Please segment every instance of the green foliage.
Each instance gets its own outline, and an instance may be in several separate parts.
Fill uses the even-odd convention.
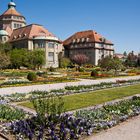
[[[17,120],[18,119],[23,119],[25,117],[25,113],[22,111],[15,108],[13,108],[9,106],[4,104],[0,104],[0,119],[7,121]]]
[[[10,63],[10,61],[9,56],[4,53],[5,52],[0,52],[0,69],[6,68]]]
[[[49,70],[51,72],[55,72],[55,68],[54,67],[50,67]]]
[[[59,62],[59,67],[62,68],[67,68],[70,64],[71,62],[69,58],[64,58],[66,57],[62,58],[61,58]]]
[[[99,67],[95,67],[94,69],[99,72],[100,70],[101,72],[101,68]]]
[[[96,77],[98,76],[98,71],[95,69],[93,69],[91,73],[91,76]]]
[[[136,85],[134,85],[125,87],[121,87],[105,90],[95,91],[78,94],[74,94],[69,96],[63,96],[64,104],[64,106],[67,112],[68,111],[78,109],[90,106],[93,106],[99,104],[103,104],[103,103],[117,99],[120,99],[124,97],[131,96],[137,94],[140,90],[140,84]],[[28,107],[33,108],[32,103],[28,102],[27,102],[19,104]],[[74,91],[77,88],[82,89],[79,87],[73,87]],[[71,88],[72,90],[72,87]]]
[[[34,51],[30,51],[28,57],[28,67],[30,67],[34,69],[40,69],[45,63],[45,52],[41,50],[32,50]]]
[[[134,51],[133,51],[128,54],[124,63],[125,66],[131,67],[135,67],[140,66],[139,63],[140,65],[140,54],[136,55],[135,56]]]
[[[84,72],[86,70],[82,67],[81,67],[77,70],[80,72]]]
[[[0,51],[6,53],[7,54],[12,50],[12,46],[8,43],[0,43]]]
[[[121,69],[123,65],[122,66],[122,62],[118,59],[120,58],[114,57],[113,58],[110,56],[108,56],[99,61],[99,66],[102,68],[108,70],[106,71],[113,70],[114,70],[115,74],[114,72],[115,76],[117,74],[117,70]]]
[[[35,109],[37,113],[37,115],[39,119],[39,121],[46,124],[46,116],[50,116],[53,121],[57,121],[57,116],[60,116],[63,111],[64,113],[64,102],[61,96],[55,95],[51,95],[46,98],[42,98],[34,99],[31,100],[33,104],[33,106]]]
[[[37,78],[36,74],[33,72],[29,72],[27,76],[27,79],[30,81],[35,81]]]
[[[28,62],[28,56],[27,58],[28,54],[28,51],[24,49],[14,49],[10,52],[11,66],[13,68],[20,68],[22,66],[27,66]]]
[[[45,63],[45,52],[41,50],[37,50],[29,51],[25,49],[15,49],[10,52],[11,63],[11,67],[14,68],[20,68],[22,66],[29,67],[27,68],[40,69]]]

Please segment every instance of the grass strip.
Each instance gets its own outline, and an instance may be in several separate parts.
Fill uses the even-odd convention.
[[[103,90],[91,92],[83,93],[79,94],[75,94],[67,96],[63,96],[64,104],[65,102],[65,107],[66,111],[76,110],[77,109],[93,106],[99,104],[100,104],[117,99],[123,98],[124,97],[131,96],[136,94],[140,94],[140,84],[136,84],[138,85],[134,85],[125,87],[121,87],[110,89]],[[34,109],[32,103],[28,101],[29,102],[24,102],[19,104],[19,105]]]

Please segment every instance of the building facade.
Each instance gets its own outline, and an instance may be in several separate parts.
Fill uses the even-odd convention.
[[[110,55],[113,56],[114,52],[113,43],[109,41],[105,38],[96,32],[91,30],[86,31],[78,32],[73,35],[64,41],[63,43],[65,50],[65,56],[71,58],[75,55],[80,54],[84,54],[89,57],[89,62],[87,62],[94,65],[98,65],[99,60],[106,56]]]
[[[45,67],[57,67],[59,66],[58,57],[59,53],[63,52],[63,47],[61,42],[59,38],[57,38],[57,37],[42,26],[37,24],[26,25],[26,21],[25,17],[20,14],[16,9],[16,5],[15,3],[11,1],[8,5],[8,9],[0,16],[0,42],[5,43],[5,42],[9,42],[12,46],[14,48],[24,48],[29,50],[40,49],[44,50],[45,52],[45,58],[46,62],[44,66]]]

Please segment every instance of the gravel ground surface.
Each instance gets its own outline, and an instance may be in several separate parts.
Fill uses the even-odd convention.
[[[66,86],[82,85],[87,85],[98,84],[102,82],[116,82],[116,80],[127,80],[136,79],[140,79],[140,74],[139,76],[135,76],[123,77],[115,78],[101,79],[95,80],[81,79],[80,81],[76,82],[59,83],[51,84],[35,85],[30,86],[14,87],[0,88],[0,94],[2,95],[6,94],[19,93],[28,93],[35,90],[46,91],[48,91],[54,89],[60,89],[65,87]]]
[[[138,117],[135,117],[126,121],[127,122],[124,122],[119,125],[107,130],[100,133],[94,135],[90,137],[85,139],[86,140],[140,140],[140,116],[136,116]]]

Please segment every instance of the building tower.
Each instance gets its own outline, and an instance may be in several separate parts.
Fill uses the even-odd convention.
[[[11,30],[12,30],[22,27],[26,25],[25,17],[23,16],[18,12],[17,13],[16,6],[16,5],[13,1],[14,0],[11,0],[11,2],[8,3],[8,8],[0,17],[0,30],[6,30],[7,27],[11,28]]]

